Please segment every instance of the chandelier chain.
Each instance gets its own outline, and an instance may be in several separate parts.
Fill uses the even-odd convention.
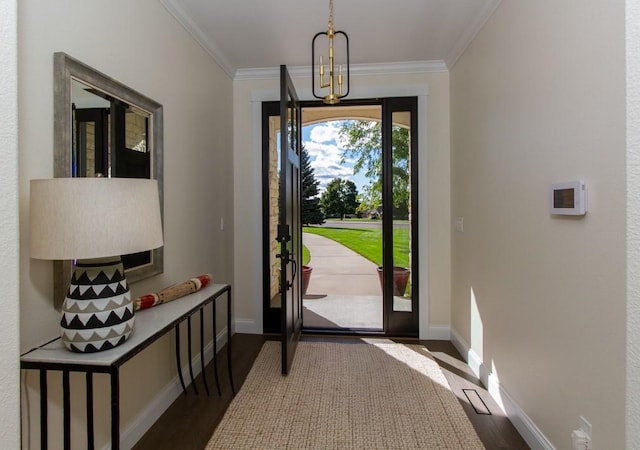
[[[333,0],[330,0],[329,3],[329,14],[328,29],[332,30],[334,28],[333,19]]]
[[[325,104],[334,105],[338,104],[342,98],[348,95],[349,91],[349,42],[348,37],[344,31],[336,31],[334,27],[334,7],[333,0],[329,0],[329,9],[328,28],[326,32],[316,33],[312,41],[312,87],[314,97],[321,99]],[[316,66],[315,61],[316,39],[322,36],[326,37],[328,46],[328,74],[325,71],[325,66],[323,62],[323,55],[320,53],[318,69],[319,82],[316,84],[315,79]],[[343,63],[336,64],[334,45],[334,39],[339,36],[343,39],[346,46],[346,80],[343,74]],[[322,89],[329,88],[329,94],[322,96],[316,93],[316,85]],[[342,90],[346,84],[346,93]],[[328,79],[324,76],[328,75]]]

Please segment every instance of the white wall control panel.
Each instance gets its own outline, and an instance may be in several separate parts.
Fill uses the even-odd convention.
[[[587,199],[586,186],[584,181],[571,181],[569,182],[555,183],[550,186],[550,213],[556,215],[585,215],[587,211]]]

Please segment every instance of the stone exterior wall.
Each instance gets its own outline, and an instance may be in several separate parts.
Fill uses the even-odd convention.
[[[279,122],[279,117],[271,117],[269,121],[269,233],[270,255],[270,298],[272,299],[279,294],[279,260],[275,257],[278,252],[277,237],[277,230],[279,211],[279,174],[278,170],[279,154],[277,142],[278,140]]]
[[[143,152],[147,152],[147,118],[139,113],[134,111],[126,114],[125,137],[125,148]]]

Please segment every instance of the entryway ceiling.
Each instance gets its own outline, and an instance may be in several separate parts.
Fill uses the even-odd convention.
[[[326,31],[329,12],[329,0],[159,0],[231,76],[235,77],[239,70],[277,67],[281,64],[303,67],[311,65],[311,42],[316,32]],[[349,35],[351,65],[405,64],[429,63],[439,65],[445,70],[452,65],[495,10],[501,0],[334,0],[334,22],[336,30],[342,30]]]

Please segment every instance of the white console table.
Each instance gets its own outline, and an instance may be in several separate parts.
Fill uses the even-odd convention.
[[[204,369],[203,315],[204,307],[226,293],[227,303],[227,354],[228,370],[232,391],[235,396],[231,363],[231,329],[232,307],[231,286],[227,284],[212,284],[192,294],[162,305],[136,312],[134,330],[124,343],[112,349],[94,353],[74,353],[65,348],[59,338],[27,352],[21,356],[21,369],[40,370],[40,400],[41,448],[46,449],[48,444],[47,407],[47,371],[62,371],[63,403],[64,449],[70,449],[70,395],[69,372],[86,372],[87,448],[94,449],[93,396],[93,373],[110,373],[111,395],[111,440],[113,449],[119,449],[120,444],[119,371],[120,366],[171,330],[175,329],[177,368],[183,391],[187,392],[182,373],[180,358],[180,323],[187,319],[188,329],[188,358],[191,381],[197,394],[191,360],[191,316],[199,311],[200,317],[200,349],[203,379],[208,395],[209,391]],[[212,309],[214,365],[214,371],[218,393],[220,393],[216,360],[216,309],[214,304]]]

